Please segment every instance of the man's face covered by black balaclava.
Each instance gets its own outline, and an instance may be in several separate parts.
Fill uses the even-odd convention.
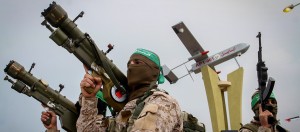
[[[129,101],[138,97],[142,96],[150,87],[150,83],[152,82],[156,82],[159,74],[159,69],[157,65],[153,62],[144,56],[142,55],[137,54],[133,54],[128,62],[128,66],[127,75],[129,90]],[[131,61],[135,62],[133,63],[135,64],[130,64]]]

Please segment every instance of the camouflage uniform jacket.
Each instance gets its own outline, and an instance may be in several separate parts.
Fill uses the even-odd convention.
[[[258,122],[254,120],[249,123],[243,126],[239,131],[240,132],[288,132],[288,131],[281,127],[282,126],[276,125],[272,128],[267,128],[259,125],[259,122]],[[254,130],[251,130],[252,129]],[[256,130],[258,131],[255,131]]]
[[[181,110],[178,103],[175,99],[161,91],[156,91],[144,100],[145,104],[143,109],[137,119],[133,121],[132,127],[127,127],[131,125],[129,125],[128,121],[131,117],[132,114],[135,109],[137,99],[128,102],[121,111],[117,114],[116,118],[104,118],[103,115],[97,115],[97,98],[89,98],[81,97],[80,100],[81,106],[82,106],[79,117],[76,124],[77,130],[79,132],[101,132],[108,131],[119,132],[123,131],[138,132],[173,132],[183,132],[183,120],[181,117]]]

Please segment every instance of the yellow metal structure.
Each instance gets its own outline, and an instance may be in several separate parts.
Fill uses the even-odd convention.
[[[228,81],[221,81],[219,78],[217,73],[208,66],[205,66],[201,68],[202,76],[204,83],[206,91],[207,97],[210,113],[213,130],[215,132],[219,132],[222,130],[228,130],[228,123],[224,93],[225,92],[227,91],[228,99],[228,105],[230,121],[231,130],[237,130],[240,128],[240,124],[242,120],[241,116],[242,110],[241,112],[242,100],[242,95],[243,73],[243,68],[240,68],[227,75]]]
[[[240,68],[236,70],[227,75],[227,79],[230,83],[231,81],[231,86],[227,88],[228,104],[229,113],[230,119],[230,125],[232,130],[237,130],[241,127],[240,123],[242,122],[242,93],[243,79],[243,75],[244,71],[243,68]]]

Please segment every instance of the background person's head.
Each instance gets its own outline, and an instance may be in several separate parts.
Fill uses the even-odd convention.
[[[276,118],[278,109],[277,105],[277,101],[275,97],[275,94],[272,92],[269,98],[264,102],[265,106],[265,110],[267,110],[271,112],[273,114],[274,118]],[[252,110],[254,113],[255,114],[254,119],[258,121],[259,121],[259,105],[257,105],[261,103],[260,98],[260,93],[259,91],[255,91],[251,98],[252,98],[251,105]]]

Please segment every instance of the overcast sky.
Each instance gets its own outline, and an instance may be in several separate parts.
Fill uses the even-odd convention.
[[[299,130],[300,119],[295,119],[288,123],[284,119],[299,115],[300,103],[297,103],[300,91],[298,87],[300,83],[298,76],[300,64],[298,53],[300,38],[300,7],[296,7],[291,13],[282,13],[282,9],[288,5],[299,3],[300,1],[294,0],[227,0],[220,1],[214,0],[131,0],[122,1],[112,0],[108,1],[100,0],[70,0],[66,1],[59,0],[55,1],[62,6],[73,20],[81,11],[85,12],[84,17],[77,20],[76,22],[81,31],[89,33],[100,49],[106,50],[108,42],[116,46],[108,55],[124,74],[127,71],[126,64],[130,56],[136,48],[145,48],[154,51],[160,56],[161,62],[172,68],[186,61],[191,56],[174,32],[171,27],[179,22],[183,21],[203,48],[210,51],[208,55],[212,55],[239,43],[247,43],[251,46],[248,51],[237,59],[239,63],[244,69],[244,77],[242,101],[243,124],[247,123],[253,118],[253,113],[250,107],[251,96],[257,86],[256,67],[257,60],[258,42],[256,36],[260,31],[262,35],[263,59],[269,69],[268,74],[276,80],[274,91],[279,107],[278,118],[283,126],[294,132]],[[60,84],[64,84],[65,88],[61,93],[75,103],[80,93],[79,84],[84,74],[82,64],[76,57],[57,45],[49,37],[50,31],[40,24],[43,20],[41,13],[53,1],[45,0],[1,0],[0,5],[1,28],[0,33],[0,68],[4,69],[10,60],[15,60],[29,70],[32,63],[37,63],[32,71],[32,75],[47,81],[51,88],[58,90]],[[0,84],[0,103],[1,107],[0,118],[0,130],[17,132],[26,131],[36,132],[45,130],[40,120],[40,116],[43,109],[38,101],[13,90],[9,82],[2,80]],[[207,99],[201,72],[197,74],[192,73],[193,80],[188,76],[171,85],[167,82],[159,86],[167,91],[178,100],[182,109],[191,113],[206,125],[208,132],[212,131]],[[226,75],[239,67],[233,59],[216,66],[217,70],[221,71],[220,80],[226,80]],[[179,76],[186,74],[185,66],[173,70]],[[0,77],[5,78],[5,71],[1,71]],[[190,68],[194,61],[185,65]]]

